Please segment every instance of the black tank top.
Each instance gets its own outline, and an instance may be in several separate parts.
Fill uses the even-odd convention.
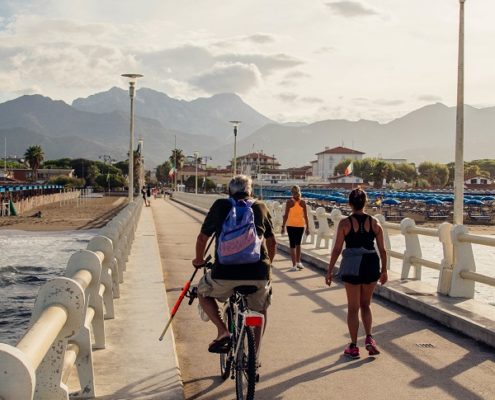
[[[369,250],[373,250],[375,248],[374,245],[375,234],[372,228],[372,216],[365,214],[352,214],[348,218],[351,225],[351,229],[349,233],[345,237],[345,243],[347,248],[364,248]],[[354,232],[354,227],[352,221],[353,217],[358,223],[358,230]],[[369,231],[365,231],[365,221],[369,218]]]

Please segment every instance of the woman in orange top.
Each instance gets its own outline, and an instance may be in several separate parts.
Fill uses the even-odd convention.
[[[292,199],[287,200],[285,214],[283,218],[283,223],[281,233],[284,234],[285,227],[287,226],[287,233],[289,237],[290,247],[290,252],[293,266],[289,271],[294,271],[304,268],[301,262],[301,241],[304,232],[309,233],[309,229],[307,213],[307,209],[305,201],[301,199],[301,191],[299,186],[296,185],[291,188]]]

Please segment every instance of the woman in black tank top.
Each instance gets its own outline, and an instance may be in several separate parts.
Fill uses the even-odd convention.
[[[348,303],[348,315],[347,319],[351,342],[344,350],[344,354],[352,358],[359,358],[359,349],[357,345],[357,339],[359,327],[359,311],[361,311],[361,319],[366,333],[365,346],[370,355],[380,354],[372,335],[372,314],[370,306],[372,295],[378,280],[382,285],[388,281],[387,268],[387,260],[382,228],[374,218],[364,212],[364,208],[367,202],[366,193],[360,189],[354,189],[349,196],[349,203],[353,211],[352,215],[342,220],[337,227],[335,243],[331,256],[325,283],[330,286],[333,279],[333,269],[343,249],[344,241],[346,246],[346,252],[354,254],[352,260],[356,260],[355,269],[359,270],[358,274],[351,276],[340,276],[345,286]],[[379,257],[375,250],[375,242],[378,249]]]

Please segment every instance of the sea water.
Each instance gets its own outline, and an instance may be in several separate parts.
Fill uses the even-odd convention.
[[[53,232],[32,232],[9,230],[1,230],[0,235],[0,343],[15,345],[27,328],[36,297],[39,289],[44,283],[55,277],[64,275],[68,260],[74,252],[85,248],[92,237],[97,234],[97,230]]]

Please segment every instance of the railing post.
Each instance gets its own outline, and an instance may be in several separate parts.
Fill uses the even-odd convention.
[[[337,233],[337,229],[340,222],[344,217],[341,212],[340,209],[334,208],[330,213],[330,218],[331,220],[333,225],[332,242],[330,249],[330,253],[332,253],[333,249],[335,246]]]
[[[408,228],[411,227],[412,228],[416,226],[415,221],[409,218],[405,218],[400,222],[400,226],[401,232],[404,235],[406,248],[404,254],[403,264],[402,268],[401,279],[408,279],[411,266],[413,266],[415,271],[413,279],[421,280],[421,265],[414,265],[411,261],[412,257],[422,258],[422,252],[420,243],[418,235],[413,233],[408,233]]]
[[[443,252],[443,257],[441,261],[441,266],[440,273],[438,281],[437,292],[441,294],[447,295],[449,293],[452,281],[452,271],[454,260],[452,238],[451,236],[452,224],[444,222],[439,226],[438,231],[439,239],[442,244]]]
[[[104,258],[102,262],[100,282],[105,286],[105,291],[103,295],[103,300],[105,307],[105,319],[110,319],[114,318],[113,287],[113,281],[114,283],[112,267],[114,265],[113,246],[112,242],[109,238],[102,236],[94,236],[87,246],[87,250],[94,252],[100,251],[104,254]]]
[[[15,347],[0,343],[0,398],[4,400],[32,400],[36,382],[35,371],[26,355],[21,351]]]
[[[452,276],[452,281],[449,293],[450,297],[474,298],[475,282],[472,280],[463,279],[460,275],[461,272],[466,271],[476,272],[476,265],[471,243],[459,241],[459,236],[468,233],[468,228],[463,225],[456,225],[452,230],[453,253],[454,261]]]
[[[38,320],[43,311],[51,306],[56,306],[63,307],[67,313],[67,320],[46,353],[40,364],[36,369],[36,379],[35,398],[41,400],[68,400],[68,388],[62,381],[62,376],[65,353],[69,338],[75,335],[84,324],[85,308],[85,297],[83,288],[76,282],[68,278],[55,278],[44,285],[40,290],[34,306],[33,312],[30,325],[44,322]],[[22,350],[21,344],[26,337],[25,336],[17,346]],[[49,343],[44,343],[45,347]]]
[[[374,216],[378,221],[382,228],[384,241],[384,245],[387,252],[387,269],[390,270],[391,268],[391,258],[389,252],[389,250],[393,250],[391,248],[391,244],[388,230],[386,227],[386,221],[385,217],[381,214],[378,214]]]

